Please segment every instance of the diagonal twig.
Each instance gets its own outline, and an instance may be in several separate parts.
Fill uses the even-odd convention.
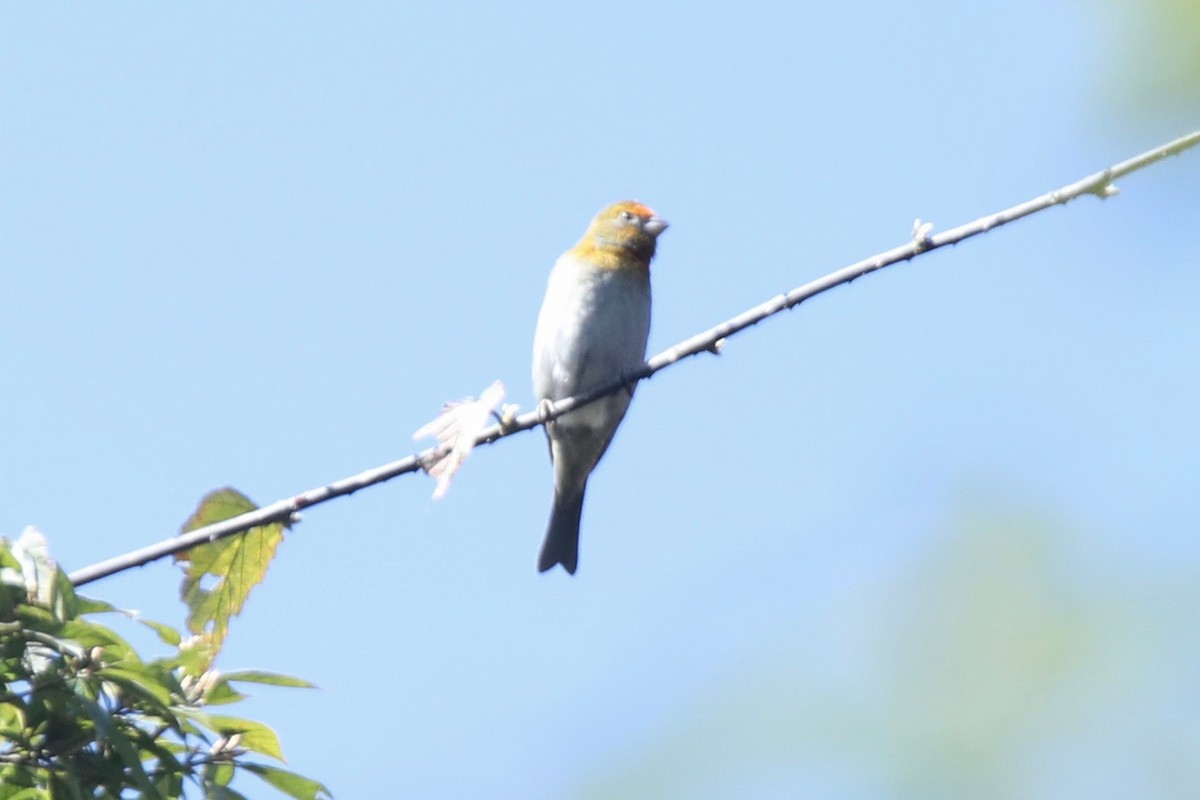
[[[707,352],[717,352],[725,339],[830,289],[890,265],[909,260],[921,254],[974,237],[1021,218],[1088,194],[1105,199],[1118,193],[1111,181],[1200,144],[1200,131],[1196,131],[1045,194],[932,236],[927,224],[916,223],[912,241],[850,265],[777,296],[711,328],[686,339],[648,359],[637,371],[586,393],[571,397],[484,429],[476,438],[476,445],[484,445],[537,426],[645,378],[685,358]],[[444,446],[425,450],[249,512],[78,570],[68,576],[76,586],[186,550],[200,543],[217,540],[264,524],[296,521],[301,510],[433,464],[450,450]]]

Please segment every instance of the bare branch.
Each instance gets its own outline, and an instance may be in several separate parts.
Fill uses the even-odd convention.
[[[649,359],[639,370],[594,390],[553,403],[482,430],[475,439],[475,445],[483,445],[537,426],[648,377],[685,358],[706,352],[717,352],[725,339],[823,292],[890,265],[909,260],[921,254],[982,234],[1021,218],[1087,194],[1107,199],[1118,192],[1112,181],[1172,155],[1177,155],[1200,143],[1200,131],[1194,132],[1035,198],[933,236],[930,225],[917,220],[912,241],[850,265],[773,298],[707,330],[682,341]],[[441,461],[452,451],[450,445],[442,445],[270,504],[256,510],[78,570],[69,576],[76,586],[186,550],[198,544],[223,538],[266,523],[296,521],[301,510]]]

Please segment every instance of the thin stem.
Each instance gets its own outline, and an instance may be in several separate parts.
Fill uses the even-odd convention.
[[[770,299],[653,356],[636,371],[586,393],[564,399],[483,430],[476,439],[476,445],[485,445],[519,432],[531,429],[652,375],[685,358],[708,352],[718,352],[723,340],[819,294],[880,269],[987,232],[1021,218],[1088,194],[1105,199],[1118,193],[1111,181],[1173,155],[1177,155],[1200,143],[1199,130],[1022,203],[932,236],[925,225],[916,225],[912,241],[850,265]],[[262,525],[293,522],[301,510],[417,470],[448,452],[448,446],[428,449],[226,520],[221,521],[73,572],[69,577],[74,585],[81,586],[100,578]]]

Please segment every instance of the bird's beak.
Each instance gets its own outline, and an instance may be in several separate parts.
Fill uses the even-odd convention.
[[[645,221],[643,228],[645,231],[656,237],[669,227],[669,223],[665,220],[655,214]]]

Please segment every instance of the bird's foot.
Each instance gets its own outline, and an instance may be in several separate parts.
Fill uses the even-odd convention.
[[[622,391],[626,392],[629,397],[632,397],[637,385],[642,378],[634,369],[621,374],[620,379],[624,385]]]
[[[536,411],[538,416],[538,420],[540,424],[545,425],[548,421],[553,408],[553,401],[552,401],[546,397],[538,402]]]

